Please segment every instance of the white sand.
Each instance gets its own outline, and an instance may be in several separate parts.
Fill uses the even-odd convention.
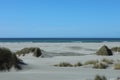
[[[120,70],[114,70],[113,68],[103,69],[96,69],[80,67],[55,67],[52,65],[58,64],[61,62],[68,62],[72,64],[74,64],[78,62],[80,62],[84,63],[85,61],[92,60],[99,60],[105,58],[116,60],[120,58],[120,55],[116,54],[112,56],[97,56],[92,53],[95,53],[101,46],[106,45],[110,48],[116,46],[120,46],[120,42],[106,42],[104,43],[0,43],[1,48],[2,47],[6,47],[12,50],[13,51],[19,50],[25,47],[39,47],[43,50],[44,50],[43,54],[45,54],[45,58],[36,58],[30,55],[26,55],[25,57],[20,57],[22,60],[28,64],[27,66],[23,66],[23,70],[21,71],[16,71],[13,69],[9,72],[0,72],[0,80],[92,80],[95,76],[95,75],[99,74],[100,75],[104,75],[109,79],[115,80],[118,77],[120,77]],[[89,54],[87,55],[77,55],[79,54]]]

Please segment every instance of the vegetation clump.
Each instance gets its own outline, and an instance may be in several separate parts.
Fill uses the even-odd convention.
[[[114,69],[119,70],[120,70],[120,63],[116,63],[114,66]]]
[[[106,80],[108,79],[104,76],[102,76],[96,75],[95,79],[93,80]]]
[[[108,64],[113,64],[114,61],[109,59],[104,58],[103,60],[102,58],[102,62],[104,62]]]
[[[112,51],[106,46],[105,45],[101,47],[96,53],[98,55],[109,56],[113,55]]]
[[[93,64],[94,65],[100,61],[97,60],[89,60],[91,61],[87,61],[83,64],[86,65]]]
[[[108,65],[101,62],[97,63],[93,66],[93,68],[100,69],[105,69],[109,66]]]
[[[60,67],[78,67],[82,66],[82,63],[79,62],[73,65],[73,64],[67,62],[63,62],[55,65],[53,66]]]
[[[21,55],[25,56],[26,54],[33,53],[33,56],[38,57],[39,57],[43,54],[42,53],[40,49],[40,48],[35,47],[32,47],[28,48],[24,48],[16,52],[16,55],[22,56]]]
[[[76,67],[78,67],[82,66],[82,63],[79,62],[73,65]]]
[[[67,62],[63,62],[61,63],[53,66],[62,67],[73,67],[73,65]]]
[[[8,71],[13,67],[18,70],[21,70],[22,69],[21,64],[25,64],[24,63],[22,60],[18,59],[16,55],[12,53],[9,49],[5,48],[0,48],[0,71]]]
[[[111,48],[112,51],[116,52],[120,52],[120,47],[115,47]]]

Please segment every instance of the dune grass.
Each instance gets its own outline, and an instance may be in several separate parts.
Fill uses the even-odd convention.
[[[62,62],[53,66],[60,67],[79,67],[83,65],[81,64],[83,63],[79,62],[75,64],[72,64],[68,62]]]
[[[115,71],[116,70],[120,70],[120,63],[116,63],[114,66]]]
[[[120,47],[115,47],[111,48],[111,50],[116,52],[120,52]]]
[[[4,47],[0,48],[0,71],[8,71],[13,67],[18,70],[21,70],[22,69],[21,64],[24,63],[23,61],[16,56],[16,54],[14,54],[7,48],[2,48]]]
[[[67,62],[62,62],[53,66],[60,67],[73,67],[73,65]]]
[[[87,61],[83,64],[86,65],[92,64],[93,65],[99,62],[98,60],[89,60],[91,61]]]
[[[106,63],[109,64],[113,64],[114,61],[109,59],[104,58],[104,59],[101,60],[101,61]]]
[[[108,65],[101,62],[94,64],[93,68],[98,69],[105,69],[109,66]]]
[[[75,67],[79,67],[83,65],[81,64],[83,63],[79,62],[73,65]]]
[[[40,48],[35,47],[31,47],[29,48],[24,48],[20,50],[15,53],[16,55],[21,56],[21,55],[24,56],[27,54],[31,53],[32,51],[33,55],[33,56],[38,57],[42,55],[42,53],[40,49]]]
[[[101,47],[96,53],[98,55],[107,56],[109,56],[113,55],[112,51],[110,50],[112,49],[110,49],[105,45]]]
[[[94,80],[106,80],[108,79],[104,76],[102,76],[96,75]]]

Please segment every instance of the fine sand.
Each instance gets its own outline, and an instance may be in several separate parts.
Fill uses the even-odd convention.
[[[113,56],[98,56],[94,54],[101,46],[106,45],[110,48],[117,46],[120,46],[120,42],[112,42],[94,43],[34,43],[26,42],[24,43],[0,43],[0,47],[6,47],[10,49],[14,52],[23,48],[28,47],[38,47],[43,50],[42,51],[43,54],[42,57],[37,58],[32,56],[33,55],[29,54],[23,57],[22,56],[18,57],[28,64],[23,66],[23,70],[19,71],[17,71],[12,68],[10,72],[0,72],[0,80],[93,80],[96,75],[105,75],[108,79],[109,80],[116,80],[117,77],[120,77],[120,70],[114,70],[113,64],[114,65],[119,59],[120,61],[120,54],[115,52]],[[73,67],[56,67],[52,65],[58,64],[62,62],[68,62],[72,64],[74,64],[78,62],[85,63],[86,61],[93,60],[101,60],[104,58],[111,59],[115,61],[109,68],[105,69],[93,69],[93,68],[89,66]]]

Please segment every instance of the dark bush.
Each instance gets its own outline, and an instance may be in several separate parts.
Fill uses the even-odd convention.
[[[9,71],[12,67],[16,67],[14,68],[19,70],[22,69],[19,63],[20,61],[24,63],[22,60],[18,59],[16,55],[12,53],[9,49],[5,48],[0,48],[0,71]]]
[[[106,46],[105,45],[101,47],[96,53],[98,55],[102,55],[109,56],[113,55],[112,51]]]
[[[67,62],[63,62],[61,63],[53,66],[60,67],[73,67],[73,65]]]
[[[120,63],[116,63],[114,66],[115,71],[116,70],[120,70]]]
[[[115,47],[111,48],[111,50],[116,52],[120,52],[120,47]]]
[[[12,53],[9,49],[5,48],[0,48],[0,70],[8,70],[9,71],[12,66]]]
[[[95,79],[93,80],[106,80],[108,79],[104,76],[102,76],[96,75]]]
[[[91,61],[87,61],[83,64],[86,65],[93,64],[94,65],[100,61],[97,60],[89,60]]]
[[[108,64],[113,64],[114,61],[109,59],[104,58],[103,60],[102,58],[102,62],[104,62]]]
[[[23,48],[23,49],[16,52],[16,55],[22,56],[21,55],[25,56],[27,54],[31,53],[32,51],[33,55],[33,56],[38,57],[40,57],[42,54],[41,50],[39,49],[41,48],[32,47],[30,48]]]
[[[107,64],[101,63],[96,63],[93,67],[93,68],[100,69],[105,69],[109,66]]]
[[[79,62],[73,65],[76,67],[78,67],[82,66],[82,63]]]

